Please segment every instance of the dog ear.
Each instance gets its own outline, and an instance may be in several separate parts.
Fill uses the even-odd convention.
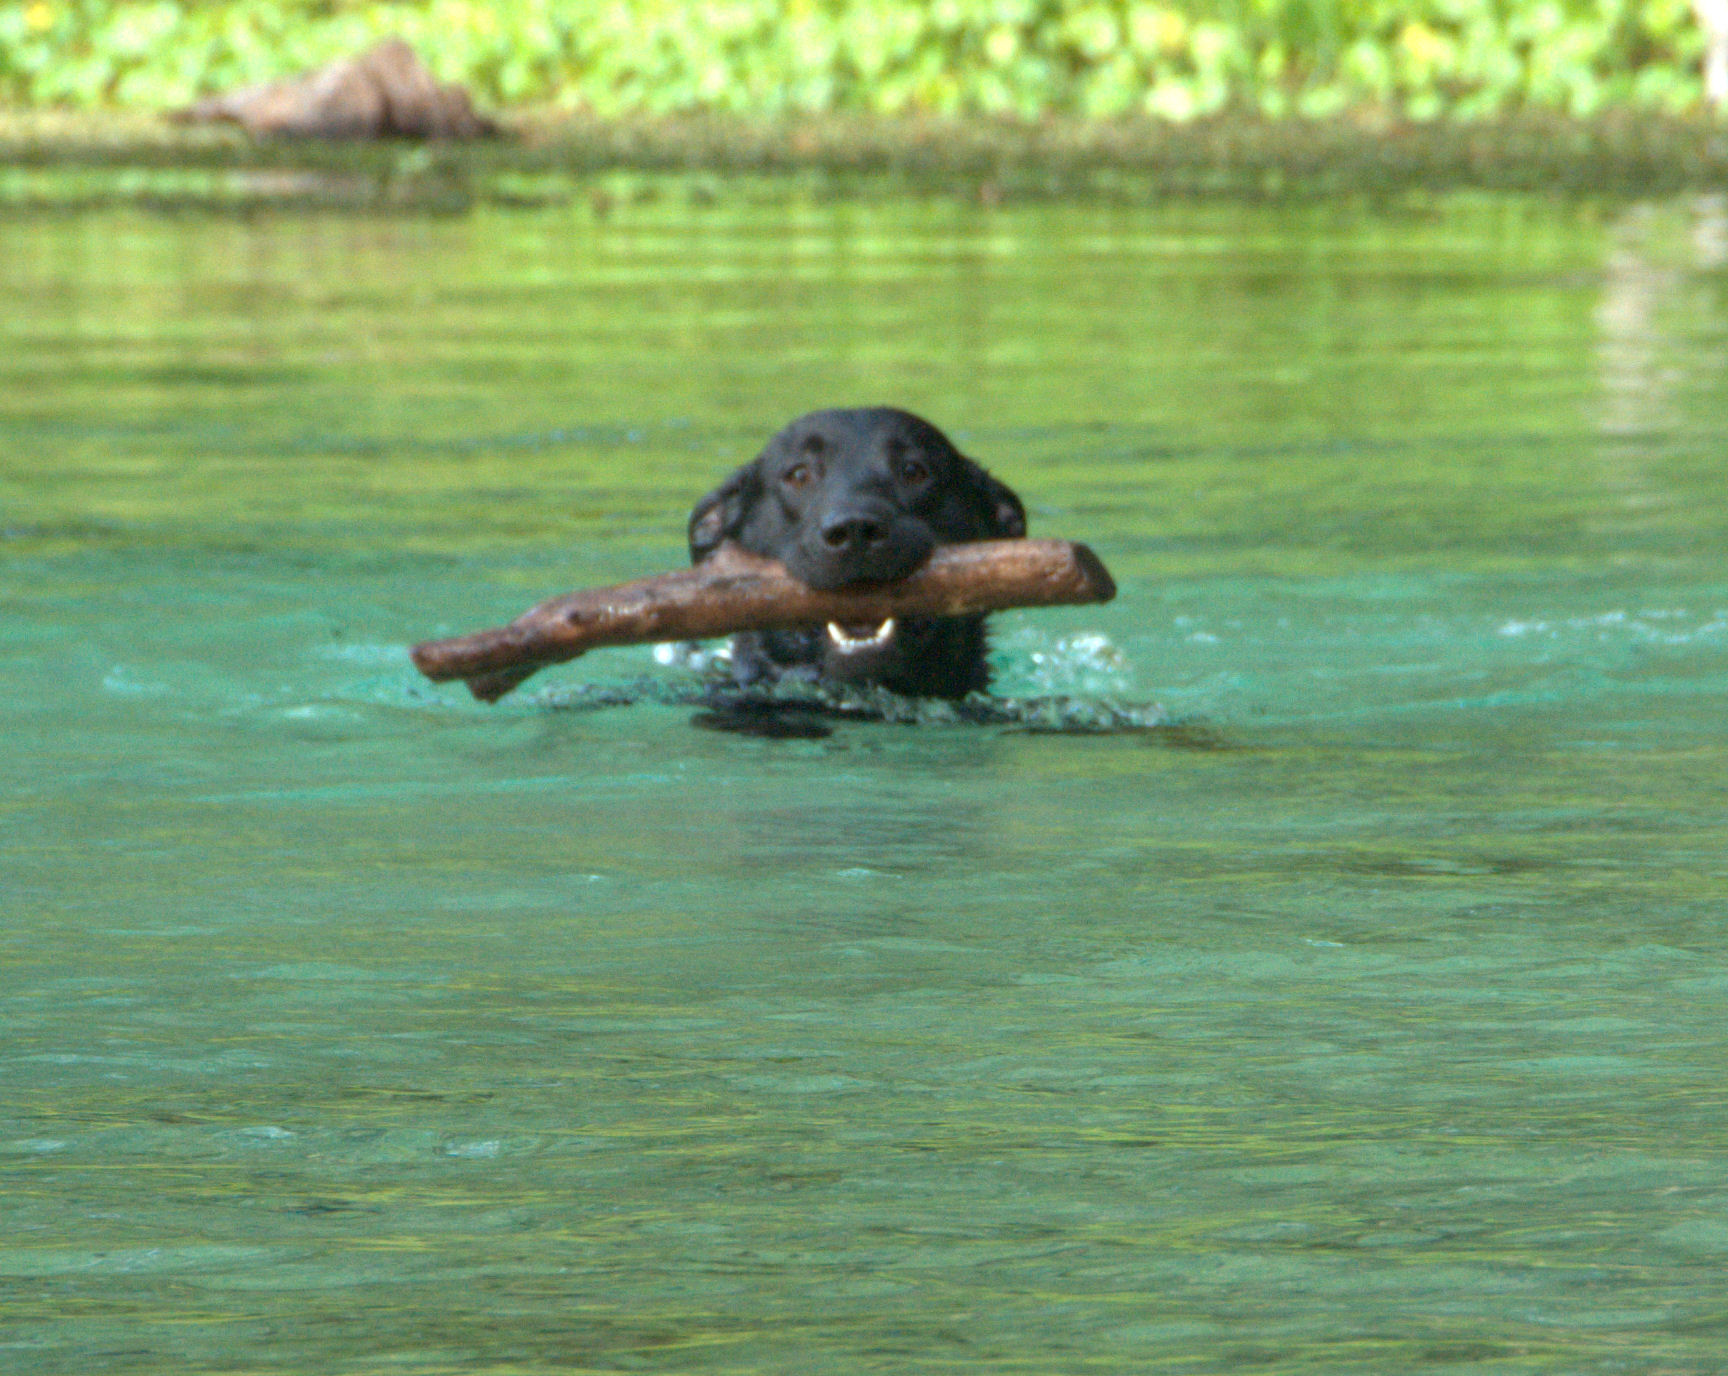
[[[975,507],[980,517],[981,538],[1018,538],[1026,535],[1027,521],[1024,507],[1016,494],[974,461],[964,459],[975,493]]]
[[[726,538],[736,537],[746,512],[752,488],[760,485],[755,462],[737,470],[718,487],[700,500],[692,511],[688,524],[688,541],[692,563],[698,563],[713,553]]]

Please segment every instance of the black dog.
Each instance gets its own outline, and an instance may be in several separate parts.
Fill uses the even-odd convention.
[[[701,562],[727,538],[753,552],[778,559],[801,581],[820,591],[899,579],[917,568],[937,545],[1025,535],[1026,517],[1017,495],[959,452],[935,426],[907,412],[886,408],[820,410],[794,421],[772,439],[761,454],[696,505],[688,525],[692,562]],[[857,684],[879,684],[904,695],[961,698],[989,683],[983,615],[949,618],[898,618],[873,626],[828,625],[821,630],[750,633],[733,637],[734,674],[744,684],[794,675]]]

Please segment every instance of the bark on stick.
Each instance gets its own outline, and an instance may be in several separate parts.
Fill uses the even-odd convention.
[[[539,669],[603,646],[709,638],[740,632],[815,626],[876,624],[889,617],[969,615],[1021,607],[1107,602],[1116,586],[1099,558],[1084,544],[1048,539],[1007,539],[940,546],[918,570],[901,581],[822,592],[797,581],[780,563],[727,544],[697,566],[611,587],[571,593],[538,604],[506,626],[416,645],[410,653],[419,670],[433,680],[464,679],[477,699],[494,702]]]

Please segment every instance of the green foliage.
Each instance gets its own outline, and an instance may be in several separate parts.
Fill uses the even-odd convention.
[[[3,0],[0,4],[0,101],[21,106],[170,108],[212,91],[290,74],[392,33],[406,37],[444,78],[466,82],[486,102],[507,105],[554,100],[602,115],[704,112],[765,116],[818,112],[1119,116],[1143,114],[1181,121],[1230,109],[1315,118],[1372,108],[1416,118],[1488,116],[1532,107],[1584,118],[1615,107],[1676,112],[1699,106],[1701,41],[1687,0],[841,0],[203,0]]]

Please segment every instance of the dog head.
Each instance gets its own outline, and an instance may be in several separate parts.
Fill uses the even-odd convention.
[[[795,420],[772,438],[761,454],[700,501],[689,519],[689,544],[693,562],[699,562],[728,538],[752,552],[779,559],[797,579],[818,590],[834,590],[858,583],[895,581],[915,570],[938,544],[1024,536],[1027,518],[1016,494],[958,451],[936,427],[909,413],[889,408],[819,410]]]

